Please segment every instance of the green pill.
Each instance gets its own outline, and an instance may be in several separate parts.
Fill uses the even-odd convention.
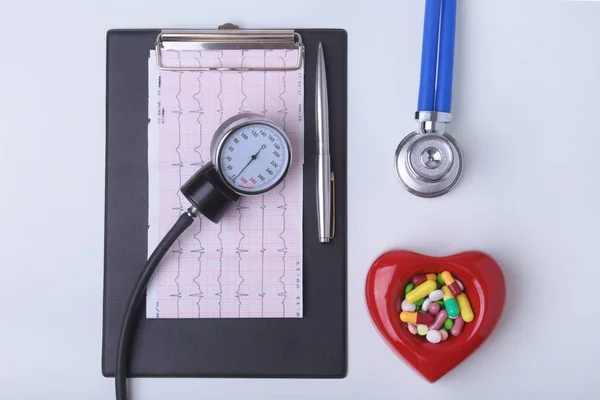
[[[421,306],[420,305],[416,305],[416,312],[422,311],[421,310]]]
[[[448,330],[452,329],[453,325],[453,320],[449,318],[444,322],[444,328]]]
[[[405,287],[404,293],[405,291],[405,294],[407,294],[414,289],[414,284],[410,283]]]
[[[453,317],[457,317],[459,314],[459,309],[458,304],[455,298],[450,298],[445,301],[445,308],[448,314],[448,316]]]
[[[442,274],[438,272],[437,279],[438,288],[441,288],[445,283],[442,278]]]
[[[426,298],[423,298],[419,300],[414,303],[415,304],[418,306],[420,306],[424,303],[425,299]]]
[[[443,301],[441,300],[435,302],[438,304],[443,308],[445,308],[445,305]]]

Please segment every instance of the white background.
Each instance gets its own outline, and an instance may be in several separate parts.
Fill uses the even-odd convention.
[[[303,399],[307,398],[388,399],[449,399],[594,398],[600,389],[597,366],[600,359],[599,264],[598,260],[600,139],[598,128],[600,85],[600,3],[521,0],[464,0],[459,2],[453,134],[462,145],[466,158],[464,178],[451,194],[431,201],[411,196],[398,184],[393,168],[393,154],[400,139],[416,127],[412,119],[416,103],[424,1],[273,0],[37,1],[0,1],[0,246],[0,397],[4,399],[111,399],[114,381],[100,376],[103,256],[105,33],[109,28],[211,28],[229,20],[247,28],[326,27],[345,28],[349,34],[349,222],[348,270],[349,370],[346,380],[148,379],[133,381],[133,399]],[[404,248],[439,256],[475,248],[491,253],[502,265],[507,279],[508,296],[504,317],[490,339],[471,357],[435,385],[427,384],[390,351],[373,327],[364,304],[364,278],[373,259],[390,248]]]

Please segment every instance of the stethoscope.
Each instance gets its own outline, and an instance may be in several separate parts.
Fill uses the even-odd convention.
[[[116,400],[127,400],[127,366],[134,334],[137,312],[144,299],[148,283],[163,257],[179,237],[193,222],[201,214],[214,223],[218,223],[242,196],[250,196],[262,194],[273,189],[281,183],[289,171],[292,160],[292,150],[289,138],[284,131],[272,122],[260,115],[254,114],[239,114],[225,121],[217,130],[212,139],[210,148],[211,161],[198,170],[179,190],[191,204],[187,211],[183,212],[155,249],[142,269],[133,289],[127,306],[119,338],[115,376]]]
[[[461,176],[463,159],[462,152],[457,142],[446,130],[452,119],[451,112],[457,0],[426,0],[423,36],[420,84],[417,110],[415,117],[419,124],[419,130],[411,133],[403,139],[396,150],[395,163],[398,178],[406,189],[411,193],[421,197],[435,197],[443,195],[455,187]]]

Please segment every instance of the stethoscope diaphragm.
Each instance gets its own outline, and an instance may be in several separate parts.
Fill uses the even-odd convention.
[[[431,121],[423,121],[421,130],[413,132],[404,138],[397,148],[395,156],[395,164],[398,177],[405,188],[411,193],[421,197],[435,197],[443,195],[452,189],[458,182],[462,173],[462,152],[458,144],[451,135],[443,131],[430,129],[441,122]],[[430,118],[437,118],[439,113],[428,113]]]

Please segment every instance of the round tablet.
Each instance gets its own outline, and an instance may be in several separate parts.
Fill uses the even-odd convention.
[[[416,310],[416,305],[405,300],[401,302],[401,309],[402,311],[413,312]]]
[[[441,336],[441,340],[443,341],[447,339],[448,339],[449,334],[448,333],[446,330],[443,330],[439,331]]]
[[[440,332],[436,330],[429,330],[426,335],[426,339],[431,343],[438,343],[442,340],[442,336]]]
[[[429,294],[429,299],[431,299],[431,301],[438,301],[443,299],[443,291],[438,289]]]
[[[420,336],[424,336],[428,333],[429,329],[427,325],[417,325],[417,331]]]
[[[416,325],[411,324],[407,324],[409,332],[413,335],[416,335],[417,333],[417,329]]]
[[[423,303],[421,309],[426,312],[428,311],[430,306],[432,303],[432,302],[428,297]]]

